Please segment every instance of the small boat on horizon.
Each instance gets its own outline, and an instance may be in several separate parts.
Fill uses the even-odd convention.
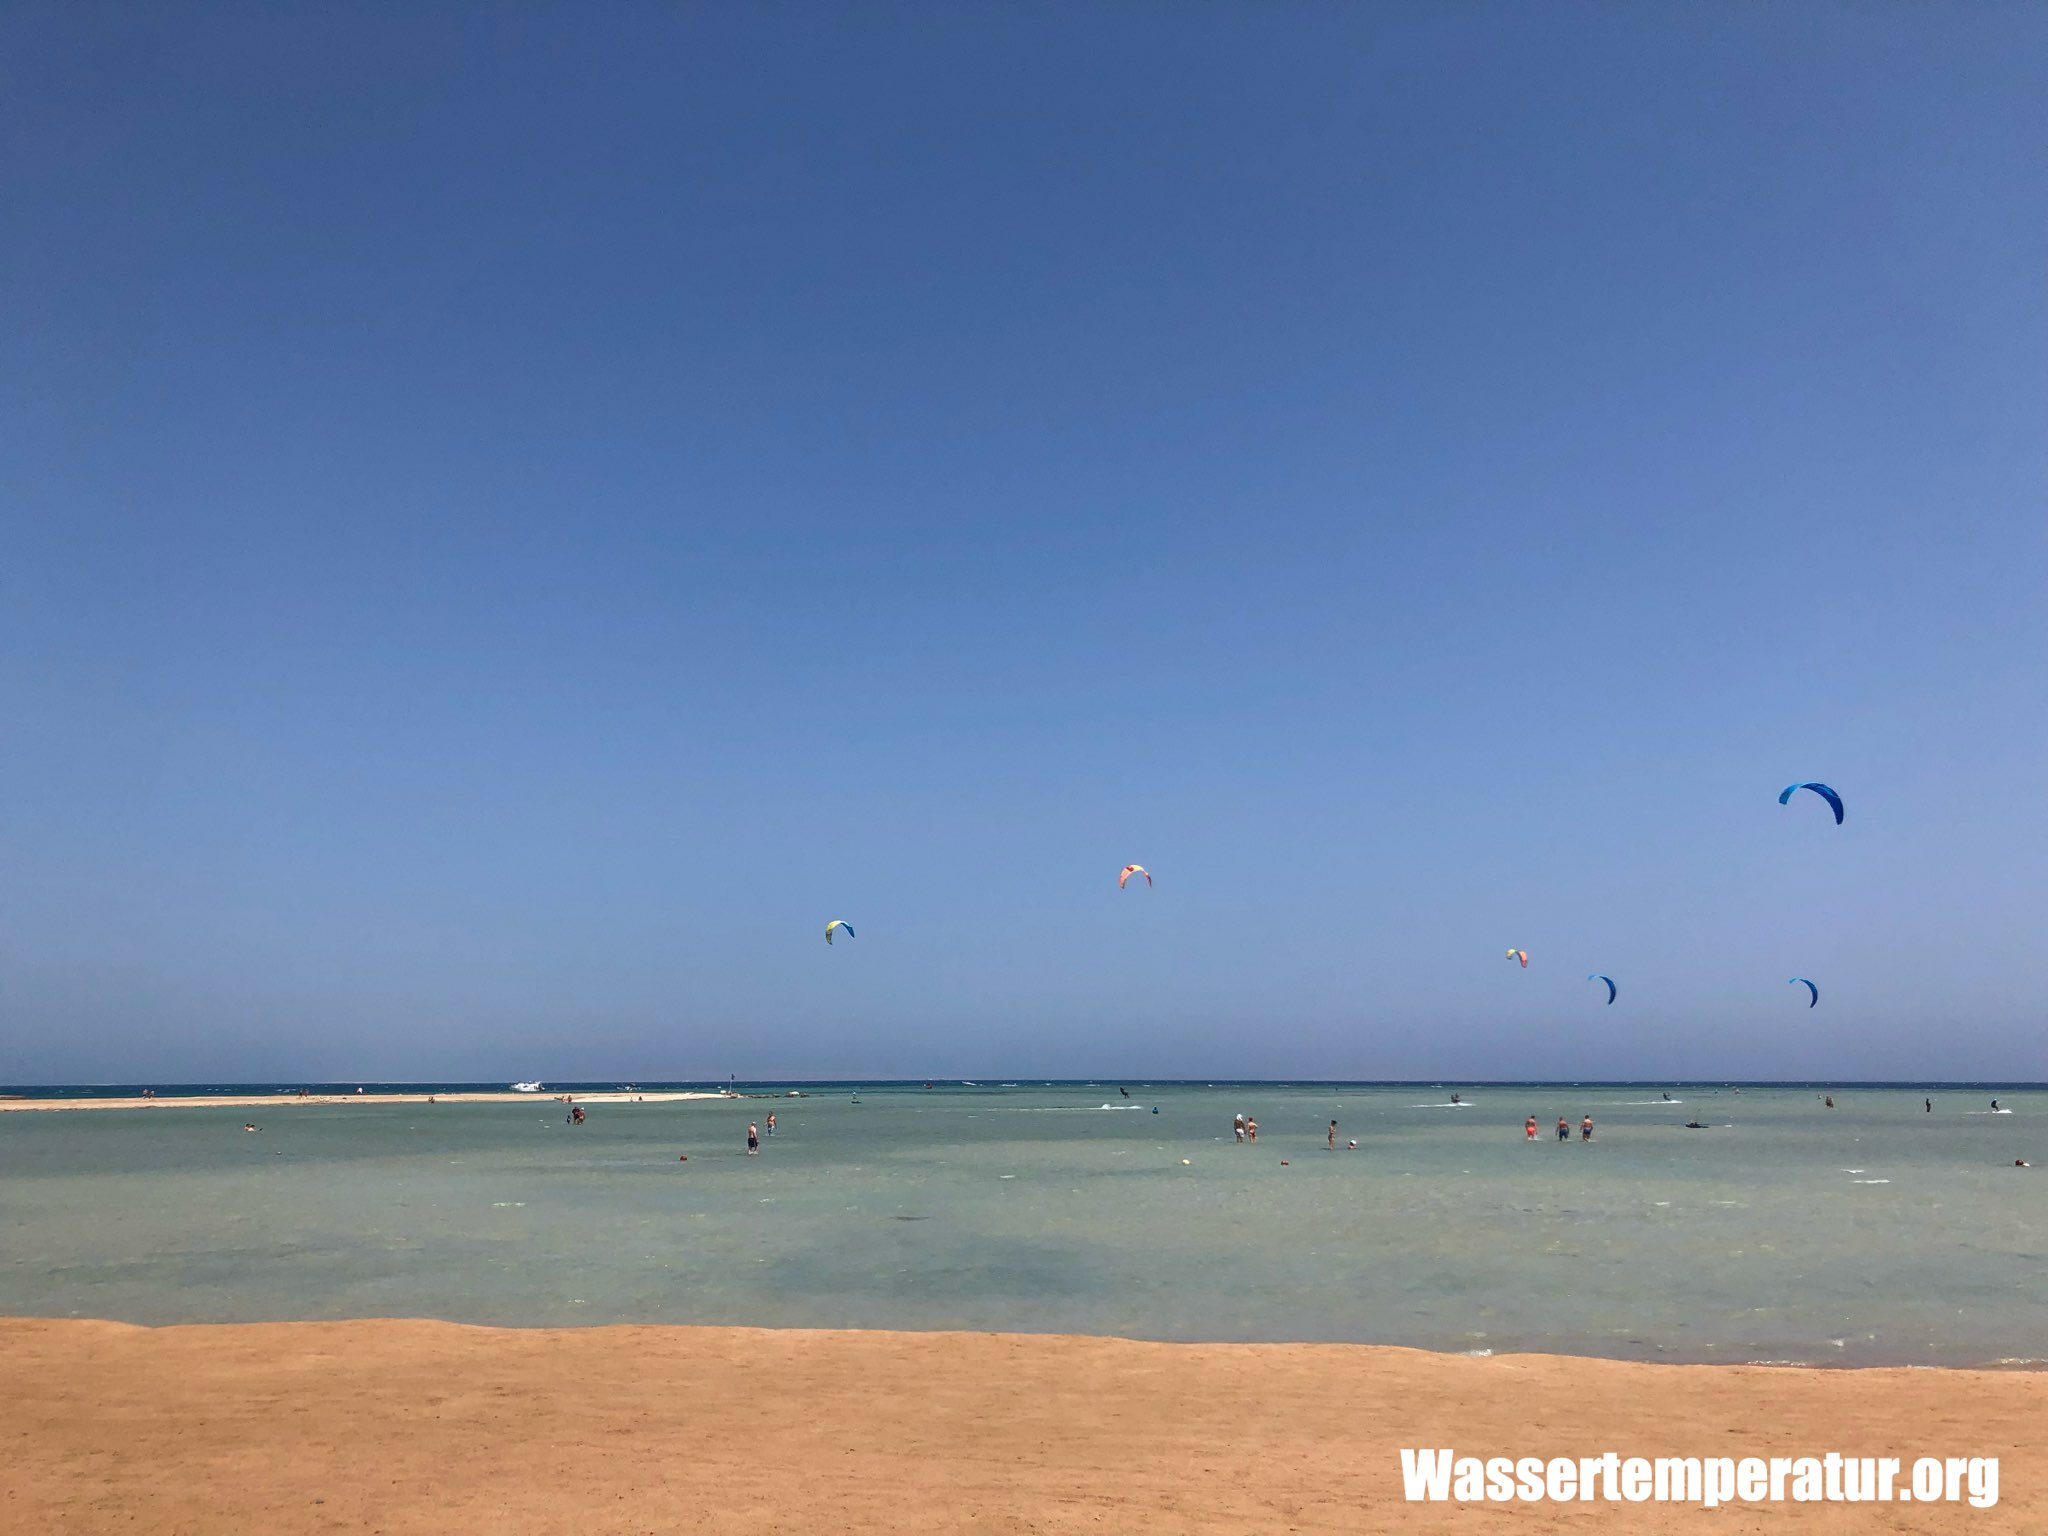
[[[510,1085],[510,1090],[515,1092],[536,1094],[545,1091],[545,1085],[539,1081],[530,1081],[528,1082],[516,1082]]]

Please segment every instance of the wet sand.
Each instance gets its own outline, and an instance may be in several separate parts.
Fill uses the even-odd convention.
[[[706,1091],[554,1093],[501,1092],[407,1093],[318,1094],[305,1096],[283,1093],[232,1096],[52,1098],[0,1097],[0,1112],[212,1108],[256,1108],[387,1104],[426,1105],[431,1098],[436,1104],[488,1103],[559,1103],[570,1097],[577,1104],[655,1103],[728,1098],[725,1094]]]
[[[1539,1356],[1476,1359],[1370,1346],[1161,1344],[1077,1337],[644,1327],[504,1331],[407,1320],[144,1329],[100,1321],[0,1320],[0,1505],[11,1529],[136,1532],[674,1532],[1296,1532],[1422,1531],[2014,1532],[2048,1530],[2048,1454],[2041,1439],[2048,1375],[2038,1373],[1670,1366]],[[1988,1455],[2002,1458],[1999,1506],[1762,1504],[1715,1511],[1643,1504],[1440,1506],[1403,1503],[1398,1449],[1444,1445],[1483,1456],[1886,1455]]]

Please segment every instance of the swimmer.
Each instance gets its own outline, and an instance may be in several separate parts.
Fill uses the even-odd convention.
[[[759,1129],[755,1123],[750,1122],[747,1131],[747,1155],[757,1155],[759,1148]]]
[[[1348,1142],[1348,1148],[1351,1150],[1357,1150],[1358,1144],[1354,1138]]]
[[[1694,1129],[1708,1128],[1696,1120],[1693,1120],[1686,1123],[1685,1128]]]
[[[1835,1107],[1831,1094],[1824,1098],[1824,1103],[1826,1107],[1831,1109]]]
[[[246,1132],[254,1132],[258,1130],[258,1127],[252,1123],[245,1122],[242,1128]]]
[[[1594,1127],[1593,1118],[1588,1114],[1583,1119],[1581,1125],[1581,1142],[1589,1142],[1593,1139]]]
[[[2031,1165],[2024,1159],[2016,1159],[2014,1166],[2020,1168],[2029,1168]]]

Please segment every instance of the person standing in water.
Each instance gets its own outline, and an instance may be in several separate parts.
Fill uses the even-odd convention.
[[[1991,1110],[1994,1112],[2000,1112],[2000,1107],[1998,1102],[1995,1098],[1991,1100]]]
[[[1241,1144],[1245,1139],[1245,1116],[1241,1113],[1234,1115],[1234,1139]]]
[[[1257,1126],[1255,1118],[1247,1117],[1246,1124],[1246,1140],[1255,1143],[1257,1135]]]
[[[1336,1148],[1337,1121],[1333,1118],[1329,1123],[1327,1141],[1328,1150],[1334,1152]]]
[[[769,1112],[766,1116],[765,1122],[766,1134],[772,1137],[776,1131],[777,1118],[775,1112]]]
[[[1538,1129],[1536,1117],[1532,1114],[1527,1119],[1525,1126],[1525,1140],[1534,1142],[1538,1135]]]
[[[759,1137],[758,1126],[750,1121],[747,1131],[747,1155],[757,1155],[759,1148]]]
[[[1566,1117],[1560,1117],[1556,1126],[1557,1138],[1560,1142],[1567,1142],[1570,1137],[1570,1127]]]
[[[1924,1112],[1931,1113],[1931,1098],[1926,1098],[1923,1100],[1924,1106]]]
[[[1593,1118],[1588,1114],[1581,1121],[1581,1142],[1589,1142],[1593,1139],[1594,1127]]]

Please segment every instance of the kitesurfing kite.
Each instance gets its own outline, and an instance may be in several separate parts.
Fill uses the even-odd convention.
[[[1788,804],[1792,795],[1802,789],[1813,791],[1830,805],[1837,825],[1842,824],[1844,819],[1844,805],[1838,793],[1826,784],[1817,782],[1806,782],[1789,785],[1779,796],[1779,804]]]
[[[1522,968],[1527,968],[1528,958],[1526,951],[1511,948],[1506,951],[1506,958],[1518,960]]]
[[[1129,879],[1133,874],[1142,875],[1148,887],[1152,886],[1153,882],[1149,872],[1141,865],[1135,863],[1124,866],[1119,875],[1118,880],[1119,890],[1125,889]]]
[[[1608,991],[1607,1004],[1611,1006],[1615,1000],[1616,994],[1616,987],[1612,978],[1600,973],[1590,973],[1586,979],[1591,980],[1597,980],[1605,983]]]
[[[825,928],[825,939],[828,944],[833,944],[835,935],[835,930],[843,928],[847,933],[849,937],[856,937],[855,932],[844,919],[836,919],[829,922]]]
[[[1814,982],[1804,977],[1788,978],[1788,984],[1804,985],[1809,989],[1811,996],[1809,1004],[1810,1008],[1817,1005],[1818,997],[1818,988]]]

